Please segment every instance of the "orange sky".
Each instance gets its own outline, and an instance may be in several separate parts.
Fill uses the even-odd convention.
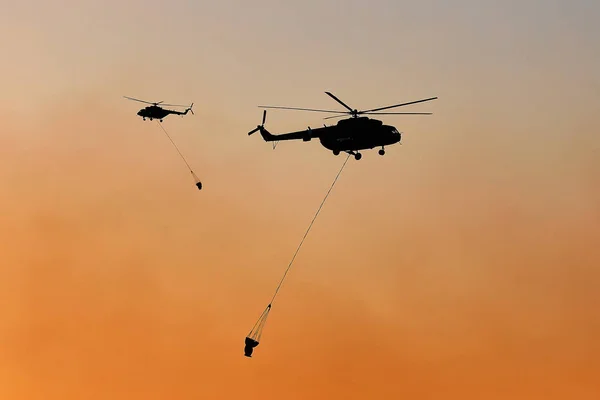
[[[172,3],[162,16],[133,2],[114,14],[90,4],[53,11],[12,4],[1,39],[24,34],[21,45],[7,43],[11,62],[0,67],[3,85],[0,140],[1,230],[0,398],[13,400],[126,399],[391,399],[596,399],[600,394],[600,313],[600,190],[599,49],[588,17],[599,6],[581,0],[572,11],[546,8],[536,20],[531,1],[519,16],[500,6],[476,7],[464,0],[464,9],[432,11],[423,5],[406,9],[382,0],[369,10],[352,3],[344,13],[329,3],[319,15],[317,2],[295,7],[260,2],[258,10],[233,1],[204,7]],[[361,161],[350,159],[282,288],[253,359],[243,357],[243,338],[262,312],[324,194],[343,161],[315,143],[280,143],[275,151],[258,137],[245,134],[260,121],[259,103],[321,108],[335,107],[322,92],[329,89],[356,108],[368,108],[437,95],[441,99],[414,111],[434,111],[434,116],[384,119],[405,133],[403,145],[388,148],[385,157],[365,151]],[[125,95],[173,103],[195,102],[196,116],[165,118],[165,125],[205,184],[201,193],[157,124],[137,118],[138,105],[121,98]],[[320,115],[271,111],[266,126],[274,132],[321,125]],[[359,49],[344,41],[343,31],[355,41],[366,31],[374,42]],[[418,28],[420,34],[408,43],[397,39]],[[557,47],[543,46],[545,36]],[[530,20],[538,30],[525,31]]]

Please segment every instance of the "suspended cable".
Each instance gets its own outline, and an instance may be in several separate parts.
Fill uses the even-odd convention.
[[[244,352],[246,357],[251,357],[254,347],[258,346],[266,320],[271,309],[274,301],[292,265],[314,223],[331,192],[343,170],[351,154],[349,154],[341,167],[320,205],[299,244],[279,283],[271,300],[245,339],[245,345]]]
[[[199,190],[203,187],[199,179],[192,169],[180,150],[164,127],[160,121],[157,121],[160,127],[165,134],[173,145],[176,150],[186,165],[193,177],[195,181],[195,183]]]

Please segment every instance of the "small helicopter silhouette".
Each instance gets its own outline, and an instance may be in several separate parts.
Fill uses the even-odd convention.
[[[258,106],[264,109],[262,123],[247,134],[251,135],[258,130],[265,141],[277,142],[281,140],[298,140],[309,141],[313,138],[318,138],[322,146],[332,151],[334,155],[339,155],[341,151],[354,155],[356,160],[360,160],[362,156],[360,150],[372,149],[380,146],[379,154],[383,156],[385,152],[384,147],[401,142],[401,133],[393,126],[385,125],[379,120],[358,116],[363,114],[380,115],[429,115],[433,113],[415,112],[377,112],[384,110],[434,100],[438,97],[430,98],[362,111],[351,108],[330,92],[324,92],[329,96],[350,111],[338,111],[290,107]],[[280,109],[310,111],[340,114],[324,118],[326,119],[342,117],[350,113],[350,118],[338,121],[337,125],[327,126],[311,129],[310,127],[306,130],[274,135],[267,131],[264,127],[267,109]]]
[[[157,119],[161,122],[163,122],[163,118],[170,114],[179,115],[183,116],[190,112],[194,113],[192,109],[193,103],[188,107],[183,105],[163,104],[162,105],[163,101],[153,103],[125,96],[122,97],[132,100],[148,104],[152,104],[138,111],[137,115],[143,118],[144,122],[148,117],[152,121],[153,119]],[[183,112],[172,110],[168,110],[158,106],[160,103],[162,106],[181,107],[187,107],[185,111]]]

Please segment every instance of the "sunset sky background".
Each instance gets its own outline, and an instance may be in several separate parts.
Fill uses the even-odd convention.
[[[0,289],[0,398],[9,400],[202,399],[597,399],[600,395],[600,34],[598,1],[323,1],[73,1],[3,2],[0,17],[0,108],[1,262]],[[345,156],[334,156],[316,142],[280,143],[275,151],[257,135],[246,136],[261,120],[259,104],[338,109],[323,91],[331,91],[353,107],[365,109],[435,96],[440,99],[402,111],[433,111],[433,116],[391,116],[382,120],[403,132],[403,145],[389,147],[384,157],[367,150],[360,161],[350,159],[284,284],[253,359],[243,357],[243,339],[268,302],[295,249]],[[123,95],[175,104],[194,103],[195,116],[165,118],[164,124],[205,185],[201,192],[156,122],[142,121],[135,113],[144,105],[123,99]],[[272,110],[267,115],[267,128],[273,133],[322,126],[324,114]]]

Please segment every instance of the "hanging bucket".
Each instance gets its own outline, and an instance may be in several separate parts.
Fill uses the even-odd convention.
[[[259,345],[260,340],[265,323],[271,308],[271,304],[270,303],[263,312],[255,324],[255,325],[245,339],[244,355],[247,357],[252,357],[252,353],[255,347]]]
[[[245,341],[244,354],[247,357],[252,357],[252,353],[255,347],[259,345],[259,342],[249,337],[246,337]]]

